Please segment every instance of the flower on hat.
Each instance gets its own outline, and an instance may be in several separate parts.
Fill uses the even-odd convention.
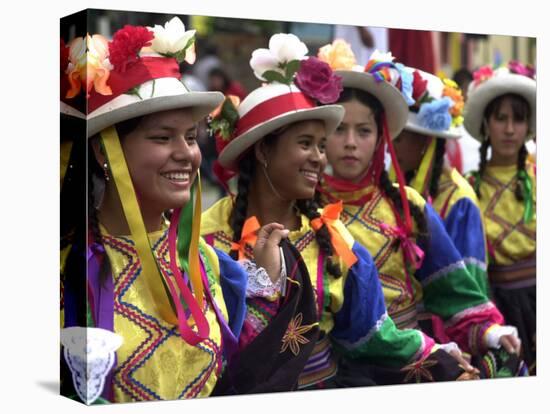
[[[426,128],[437,131],[445,131],[449,129],[451,125],[452,119],[451,115],[449,111],[453,103],[453,101],[448,97],[444,97],[440,99],[435,99],[430,102],[422,104],[418,113],[418,119],[421,125]]]
[[[116,32],[108,46],[110,62],[113,64],[115,70],[119,72],[124,72],[133,64],[139,60],[139,53],[143,47],[151,46],[151,42],[154,38],[154,33],[147,29],[147,27],[126,25]]]
[[[369,56],[369,61],[382,62],[393,62],[395,58],[393,56],[391,52],[382,52],[377,49],[371,54],[370,58]]]
[[[194,49],[195,35],[196,30],[190,30],[186,31],[183,23],[177,16],[168,21],[164,26],[158,25],[147,28],[154,33],[154,38],[150,47],[156,52],[167,57],[173,57],[177,59],[178,63],[185,61],[190,64],[194,63],[196,57]]]
[[[66,98],[72,98],[79,94],[83,84],[88,98],[93,85],[97,93],[104,95],[112,95],[111,88],[106,84],[112,67],[108,57],[108,42],[106,38],[98,34],[91,36],[88,34],[86,38],[78,37],[72,40],[69,44],[69,63],[67,67],[68,76],[71,88],[66,94]]]
[[[64,73],[68,65],[69,61],[69,50],[62,37],[60,40],[60,71]]]
[[[476,70],[473,74],[473,81],[476,86],[481,83],[485,81],[493,76],[493,68],[489,65],[488,65],[480,67],[477,71]]]
[[[452,126],[458,126],[462,124],[463,120],[462,114],[464,106],[464,99],[461,91],[456,82],[447,78],[442,79],[444,86],[442,93],[442,96],[448,97],[453,101],[453,105],[450,109],[450,113],[452,116]]]
[[[413,98],[413,85],[414,77],[412,71],[406,68],[403,64],[399,63],[395,63],[395,67],[399,72],[401,83],[401,88],[399,88],[403,97],[404,97],[406,101],[409,106],[414,104],[416,102]]]
[[[392,52],[383,53],[376,49],[371,55],[363,70],[363,71],[372,75],[377,82],[387,81],[396,87],[400,79],[400,72],[395,63],[393,62],[394,58],[391,53]]]
[[[529,78],[534,79],[535,77],[535,68],[531,65],[525,65],[517,60],[513,60],[508,63],[508,69],[509,69],[511,73],[517,74],[529,77]]]
[[[333,70],[352,70],[356,63],[356,59],[349,43],[340,39],[335,39],[332,44],[328,44],[320,48],[318,52],[318,58],[323,61],[329,64],[330,68]]]
[[[237,121],[239,120],[238,107],[240,103],[240,98],[233,95],[227,95],[224,101],[210,114],[211,120],[209,124],[209,129],[214,136],[216,141],[216,148],[219,154],[230,141],[233,135]]]
[[[413,71],[413,92],[412,96],[418,104],[427,93],[427,87],[428,81],[424,79],[418,70]]]
[[[295,35],[279,33],[272,36],[269,42],[269,49],[262,48],[254,50],[250,61],[250,65],[258,79],[269,82],[277,82],[287,84],[291,83],[296,72],[299,68],[299,62],[303,59],[308,52],[307,46]]]
[[[414,77],[412,70],[397,62],[393,62],[394,58],[391,53],[392,52],[383,53],[376,49],[372,54],[364,68],[364,72],[371,74],[377,82],[386,81],[398,89],[408,105],[413,105],[415,101],[412,96],[414,91],[413,87]]]
[[[296,74],[295,83],[302,92],[323,104],[334,103],[339,97],[343,89],[342,80],[340,76],[334,74],[328,64],[315,57],[309,57],[308,59],[301,62],[300,68]]]

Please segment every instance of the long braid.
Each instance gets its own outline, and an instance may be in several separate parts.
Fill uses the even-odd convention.
[[[94,156],[91,148],[89,148],[88,165],[90,170],[88,176],[88,224],[92,242],[103,245],[102,237],[99,225],[99,220],[97,216],[97,205],[96,196],[97,194],[96,183],[101,181],[104,173]],[[104,283],[109,275],[111,270],[110,261],[106,258],[102,262],[99,277],[100,283]]]
[[[380,181],[380,187],[385,194],[389,197],[391,201],[397,209],[402,219],[404,220],[404,211],[399,190],[394,186],[389,178],[388,174],[385,170],[381,172]],[[424,214],[420,208],[413,203],[409,202],[410,212],[416,223],[418,232],[416,235],[417,238],[426,240],[428,236],[427,222]]]
[[[480,157],[480,161],[476,179],[474,185],[474,189],[479,199],[481,199],[480,188],[480,181],[484,174],[486,168],[487,162],[487,153],[490,146],[490,139],[485,139],[479,149]]]
[[[436,197],[439,191],[439,185],[440,179],[443,169],[445,151],[446,147],[446,143],[445,139],[441,138],[435,138],[437,139],[435,151],[434,162],[430,181],[429,192],[430,196],[434,198]]]
[[[233,231],[233,241],[236,242],[240,241],[242,231],[247,215],[248,197],[250,185],[255,172],[255,158],[250,154],[242,159],[239,164],[239,175],[237,187],[237,195],[230,219],[230,224]],[[234,251],[231,251],[230,255],[235,261],[238,257],[238,252]]]
[[[336,278],[342,277],[342,273],[339,265],[332,260],[333,252],[334,254],[330,234],[327,227],[324,223],[321,228],[315,232],[316,240],[322,252],[325,253],[325,260],[327,271]],[[314,198],[309,200],[297,200],[296,205],[301,214],[303,214],[311,221],[316,218],[318,218],[322,215],[318,211],[320,205],[316,200],[320,200],[320,194],[316,191]]]
[[[523,144],[519,151],[518,156],[517,162],[518,176],[520,171],[525,171],[525,166],[528,153],[526,146]],[[515,196],[518,201],[524,201],[525,197],[525,190],[524,185],[522,180],[518,179],[515,190]]]
[[[77,326],[86,326],[86,305],[87,301],[86,292],[86,234],[85,207],[86,189],[82,183],[85,178],[86,169],[84,140],[75,140],[71,153],[70,168],[67,169],[60,199],[61,215],[61,248],[70,248],[61,277],[65,292],[70,292],[76,298],[76,315],[69,315],[76,318]]]

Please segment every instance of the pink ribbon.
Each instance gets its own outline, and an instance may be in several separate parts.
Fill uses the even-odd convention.
[[[409,236],[401,226],[393,227],[385,223],[380,223],[379,227],[386,235],[390,235],[396,237],[400,240],[402,249],[404,253],[405,261],[413,265],[415,269],[419,269],[421,267],[424,257],[424,252]],[[405,267],[407,287],[412,296],[413,292],[409,273],[406,266]]]

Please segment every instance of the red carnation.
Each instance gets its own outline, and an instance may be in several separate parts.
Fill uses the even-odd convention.
[[[60,42],[60,70],[61,72],[65,72],[69,62],[69,47],[67,47],[63,39],[61,37]]]
[[[125,25],[124,28],[119,30],[114,34],[113,39],[109,44],[109,60],[116,71],[125,72],[128,67],[139,60],[138,54],[143,47],[150,46],[151,42],[154,38],[154,33],[150,31],[146,28],[141,26],[137,26]]]
[[[421,75],[419,71],[415,70],[413,74],[413,92],[412,96],[415,101],[418,102],[426,92],[427,88],[427,80],[424,80]]]

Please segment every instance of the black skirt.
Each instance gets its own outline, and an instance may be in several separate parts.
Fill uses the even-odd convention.
[[[489,275],[493,298],[497,306],[505,318],[505,323],[516,327],[522,343],[522,357],[527,365],[530,376],[536,374],[536,258],[531,258],[506,266],[489,266]]]

